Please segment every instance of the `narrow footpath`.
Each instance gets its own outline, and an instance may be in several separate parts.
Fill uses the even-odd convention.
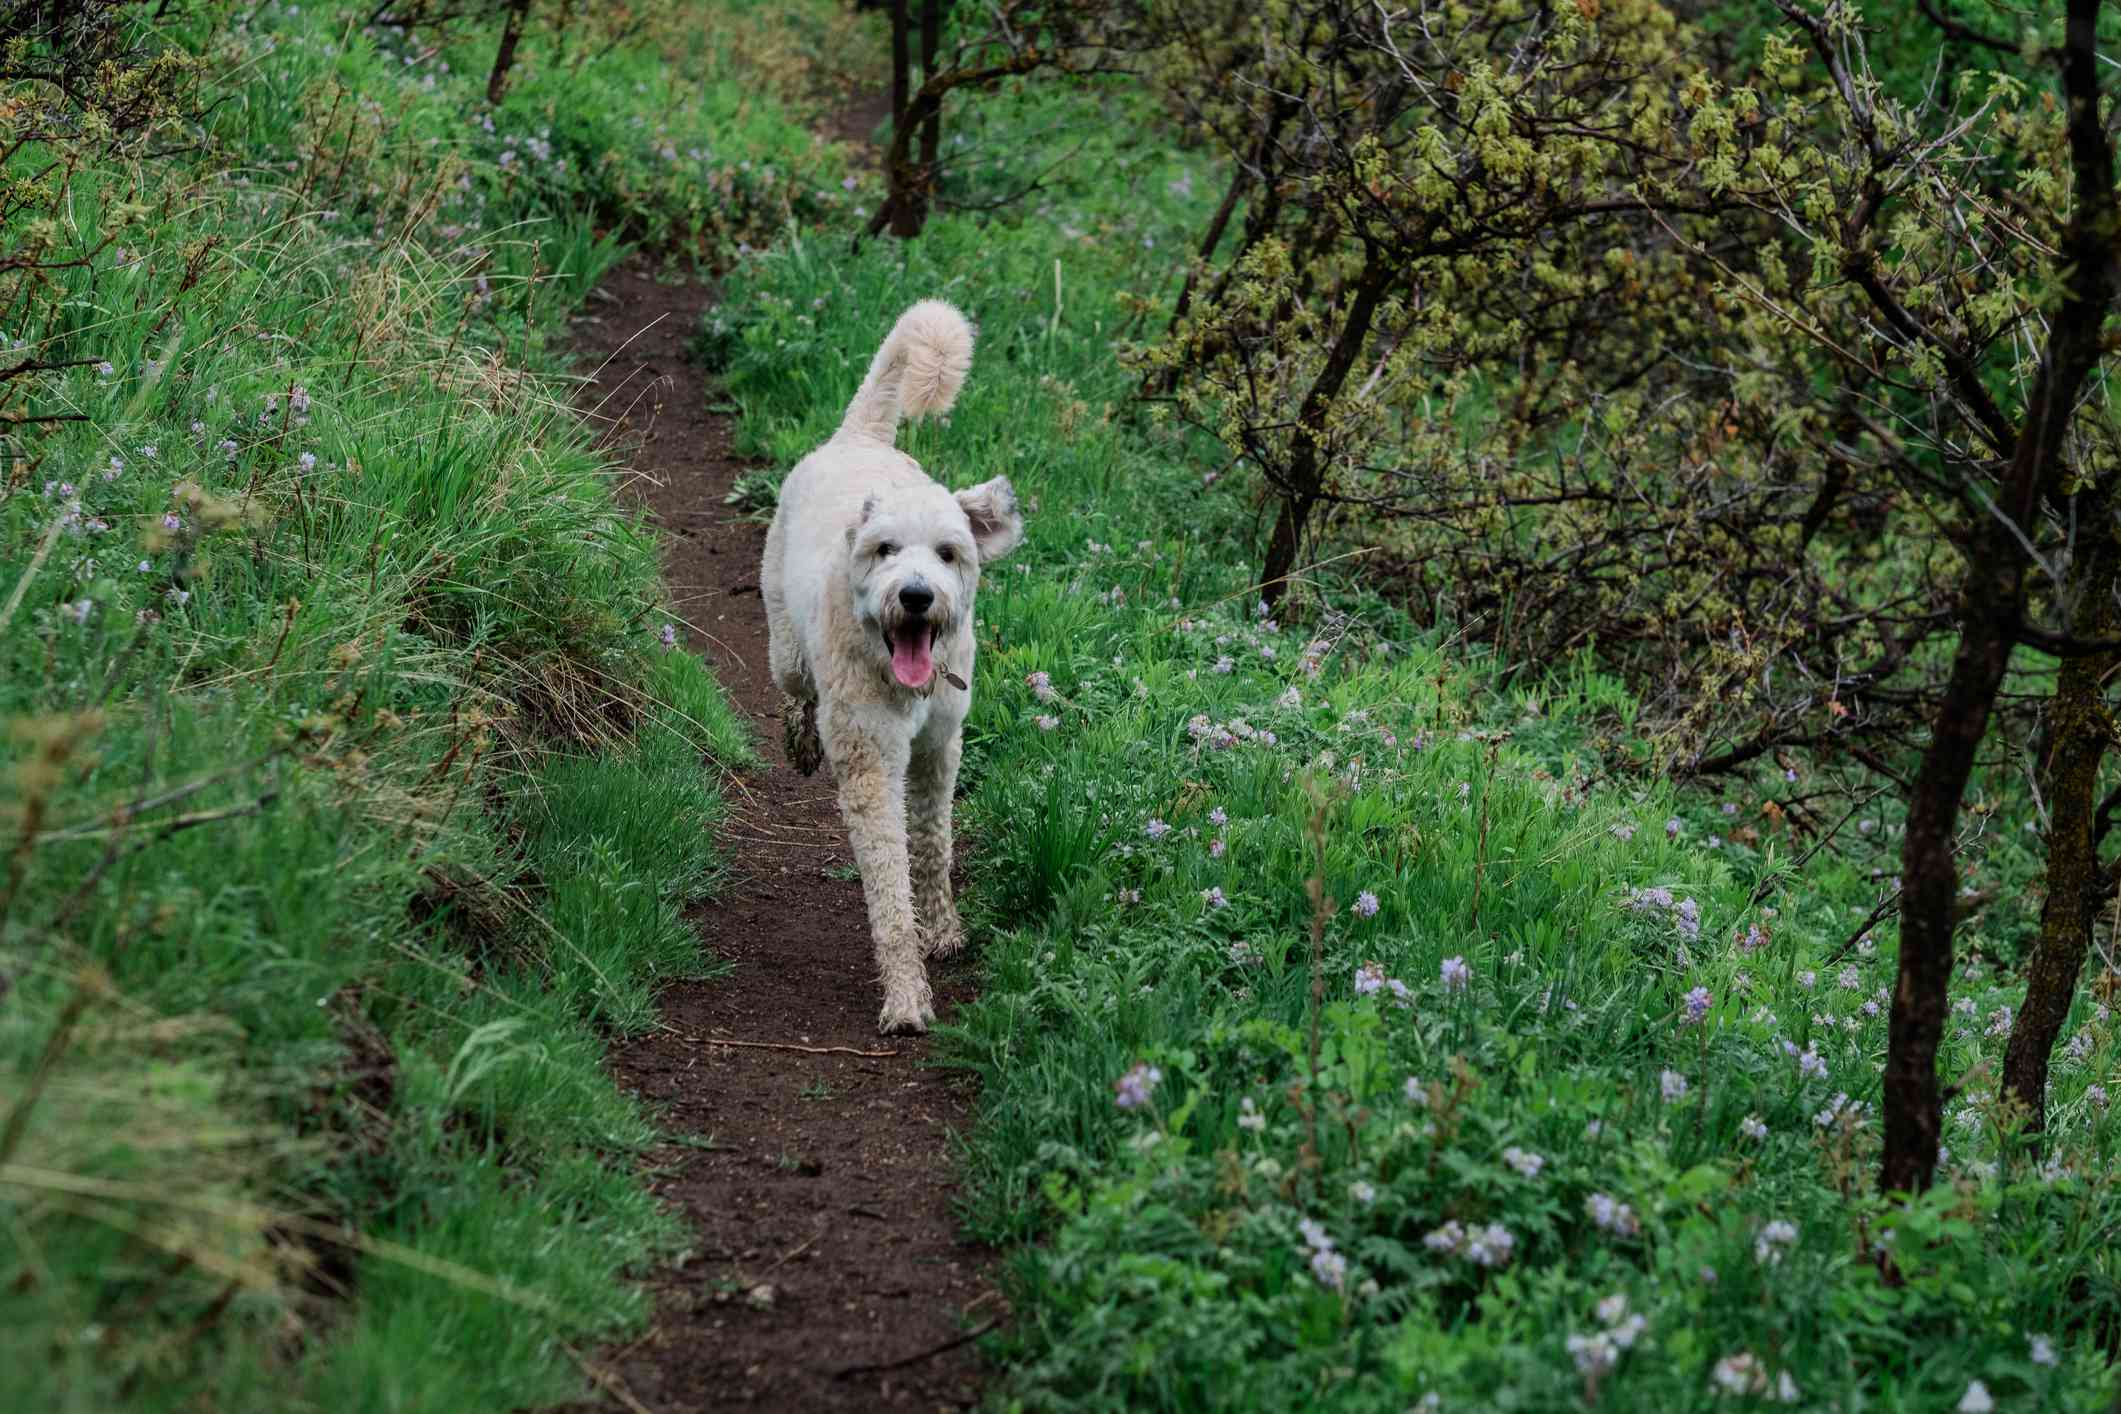
[[[692,651],[701,653],[754,727],[766,764],[727,785],[730,811],[719,842],[729,875],[717,897],[693,915],[707,951],[735,966],[732,975],[672,987],[662,999],[665,1028],[616,1047],[613,1070],[678,1139],[647,1156],[654,1189],[697,1234],[689,1258],[652,1276],[659,1311],[645,1337],[586,1362],[614,1408],[663,1412],[746,1408],[790,1411],[965,1408],[979,1397],[979,1359],[964,1335],[1003,1314],[990,1251],[961,1242],[953,1209],[952,1131],[967,1123],[972,1092],[962,1079],[922,1066],[928,1040],[876,1036],[878,996],[862,898],[826,771],[803,779],[782,758],[778,695],[767,677],[767,633],[757,579],[765,526],[739,518],[723,499],[744,465],[732,456],[730,419],[710,411],[715,391],[690,352],[713,293],[701,283],[663,283],[650,259],[636,256],[605,279],[574,326],[579,367],[595,376],[581,396],[669,537],[665,574]],[[941,1015],[969,996],[973,963],[930,964]]]

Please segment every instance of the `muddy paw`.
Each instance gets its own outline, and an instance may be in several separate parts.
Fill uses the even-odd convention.
[[[878,1022],[879,1032],[886,1035],[924,1033],[935,1019],[932,1001],[924,986],[918,993],[887,994]]]
[[[961,924],[953,918],[948,924],[930,931],[927,936],[925,950],[927,956],[934,959],[943,959],[953,957],[962,951],[966,943]]]
[[[815,701],[799,702],[792,697],[783,699],[784,748],[790,762],[804,777],[814,774],[824,758],[817,727]]]
[[[883,1035],[916,1035],[925,1033],[934,1018],[932,1011],[912,1008],[898,1008],[887,1003],[880,1015],[878,1025],[879,1033]]]

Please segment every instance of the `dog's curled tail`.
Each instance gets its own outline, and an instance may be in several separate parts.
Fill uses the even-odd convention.
[[[901,417],[946,413],[953,404],[970,366],[974,330],[960,310],[942,300],[921,300],[902,314],[876,354],[861,387],[849,405],[834,440],[861,437],[892,445]]]

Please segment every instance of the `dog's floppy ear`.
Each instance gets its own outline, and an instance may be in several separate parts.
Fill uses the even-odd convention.
[[[1023,535],[1023,518],[1014,489],[1006,477],[998,477],[956,493],[956,499],[967,516],[981,562],[986,563],[1004,557],[1020,543]]]
[[[873,516],[878,504],[878,498],[872,494],[865,499],[860,514],[855,522],[849,525],[846,532],[846,537],[850,547],[854,542],[860,529]]]

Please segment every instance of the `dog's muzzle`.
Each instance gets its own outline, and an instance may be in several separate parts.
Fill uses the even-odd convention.
[[[939,625],[928,616],[937,596],[923,581],[916,579],[901,587],[896,597],[895,610],[883,623],[882,631],[895,679],[903,686],[912,689],[926,689],[935,675],[933,647]]]

